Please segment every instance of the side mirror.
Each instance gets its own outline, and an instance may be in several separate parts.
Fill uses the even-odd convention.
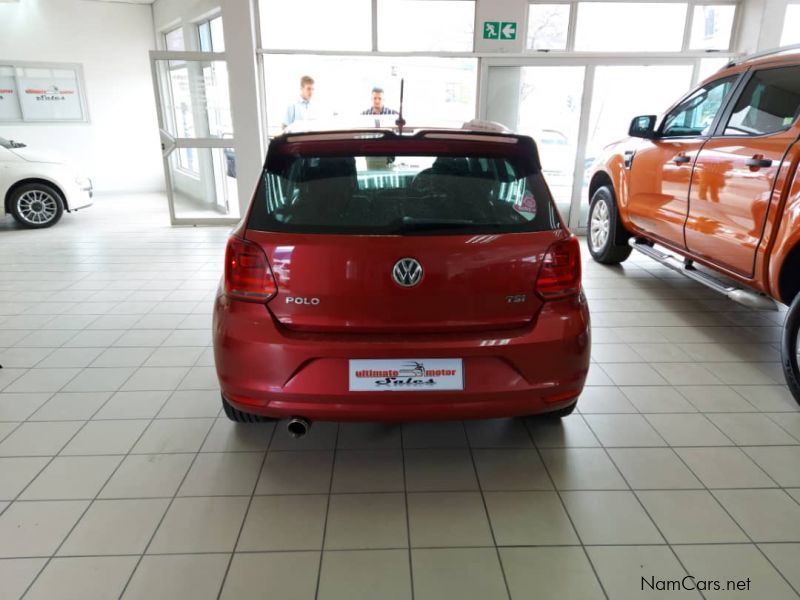
[[[652,139],[656,137],[655,129],[657,119],[656,115],[636,116],[632,121],[629,128],[629,136],[637,138]]]

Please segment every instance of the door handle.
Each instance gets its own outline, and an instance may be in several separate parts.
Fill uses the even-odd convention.
[[[772,166],[773,162],[771,159],[767,159],[759,155],[757,155],[747,160],[745,164],[752,169],[756,170],[762,168],[767,168]]]
[[[685,155],[681,154],[683,155],[678,155],[673,158],[673,162],[676,164],[683,164],[688,163],[692,160],[689,156]]]

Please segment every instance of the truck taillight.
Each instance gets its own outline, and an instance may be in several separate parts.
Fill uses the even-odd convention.
[[[573,237],[553,243],[544,255],[542,265],[536,283],[536,293],[544,300],[560,299],[576,295],[580,292],[581,278],[581,267],[580,248],[577,238]]]
[[[234,236],[229,239],[226,249],[224,281],[224,291],[227,296],[240,300],[263,303],[271,299],[277,292],[277,285],[269,264],[266,255],[259,245]]]

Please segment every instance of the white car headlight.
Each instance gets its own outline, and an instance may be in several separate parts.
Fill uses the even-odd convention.
[[[92,183],[90,178],[86,177],[77,177],[75,180],[76,185],[83,190],[92,190]]]

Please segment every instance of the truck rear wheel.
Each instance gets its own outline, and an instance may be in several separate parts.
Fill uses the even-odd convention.
[[[783,327],[781,349],[783,367],[788,387],[796,400],[800,405],[800,292],[795,297],[786,316]]]
[[[627,242],[630,235],[625,231],[619,216],[616,200],[613,190],[608,186],[603,186],[596,190],[591,199],[587,237],[587,243],[590,253],[596,262],[603,264],[618,264],[624,261],[630,256],[632,249]]]

